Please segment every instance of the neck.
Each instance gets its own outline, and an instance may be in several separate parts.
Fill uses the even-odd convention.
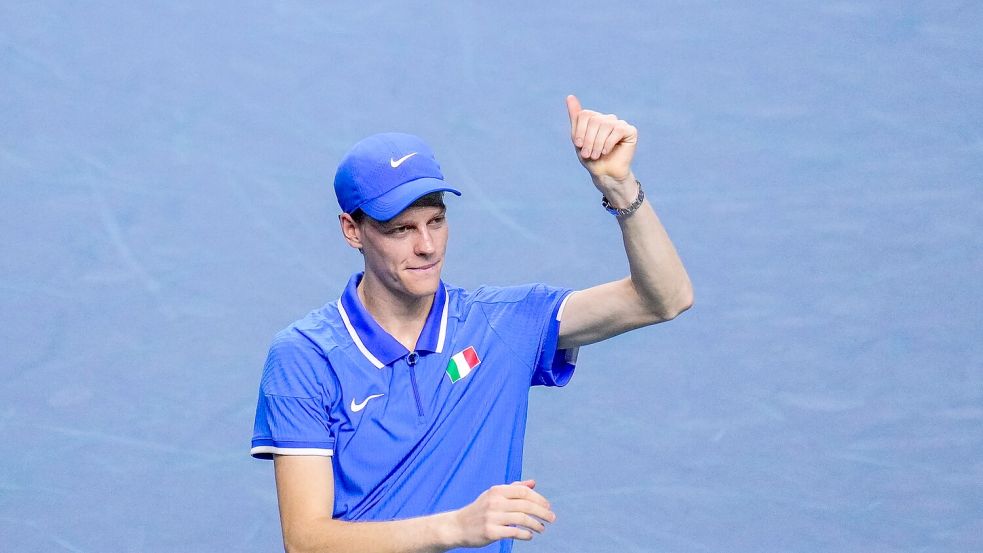
[[[396,295],[376,281],[367,271],[356,289],[359,299],[376,322],[386,331],[410,351],[415,350],[416,343],[422,331],[434,300],[434,295],[418,297]]]

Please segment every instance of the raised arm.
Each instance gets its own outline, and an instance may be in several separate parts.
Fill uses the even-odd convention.
[[[289,553],[327,552],[394,553],[440,553],[458,547],[480,547],[501,539],[511,538],[528,540],[546,528],[542,521],[552,522],[555,518],[546,499],[533,490],[535,482],[527,481],[493,487],[483,493],[472,503],[461,509],[422,517],[382,522],[349,522],[333,519],[334,484],[331,457],[276,455],[274,459],[277,491],[285,550]]]
[[[647,198],[632,214],[617,217],[627,256],[630,274],[626,278],[579,291],[571,295],[564,310],[560,328],[559,348],[563,349],[596,342],[644,326],[670,320],[690,307],[693,302],[692,285],[677,252]],[[593,183],[614,209],[629,208],[641,190],[631,169],[638,136],[636,128],[613,115],[583,109],[575,96],[567,96],[567,105],[571,126],[571,138],[581,163],[590,173]]]

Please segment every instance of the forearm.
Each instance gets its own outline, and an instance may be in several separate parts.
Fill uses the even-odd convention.
[[[661,320],[671,319],[692,305],[693,295],[691,282],[674,246],[647,197],[638,210],[628,216],[618,217],[630,271],[630,282],[641,303],[655,316]],[[622,208],[631,204],[637,196],[638,188],[634,175],[629,173],[628,178],[620,182],[609,179],[603,182],[595,179],[595,185],[603,189],[613,207]]]
[[[290,527],[284,527],[284,542],[287,553],[441,553],[458,546],[458,541],[454,534],[453,513],[446,513],[393,521],[375,522],[349,522],[327,518],[305,521]]]

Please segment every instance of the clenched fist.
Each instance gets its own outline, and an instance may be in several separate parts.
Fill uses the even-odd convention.
[[[631,165],[638,138],[637,129],[625,121],[612,114],[604,114],[591,110],[584,110],[576,96],[570,95],[566,99],[571,128],[571,139],[578,152],[578,159],[591,175],[600,188],[602,183],[612,180],[618,183],[632,182]]]
[[[531,540],[534,534],[545,531],[545,523],[555,521],[556,515],[551,511],[549,502],[541,495],[533,490],[536,481],[528,480],[507,485],[499,485],[486,490],[471,504],[453,513],[458,529],[458,546],[469,547],[481,547],[498,540],[510,538],[525,540]]]

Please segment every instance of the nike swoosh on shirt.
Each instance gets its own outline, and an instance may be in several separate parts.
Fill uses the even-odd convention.
[[[350,406],[352,412],[357,412],[361,411],[365,407],[369,400],[383,396],[385,394],[375,394],[369,396],[359,403],[356,403],[353,397]]]
[[[417,152],[413,152],[397,160],[390,159],[390,163],[392,168],[398,168],[401,164],[412,156],[417,154]]]

